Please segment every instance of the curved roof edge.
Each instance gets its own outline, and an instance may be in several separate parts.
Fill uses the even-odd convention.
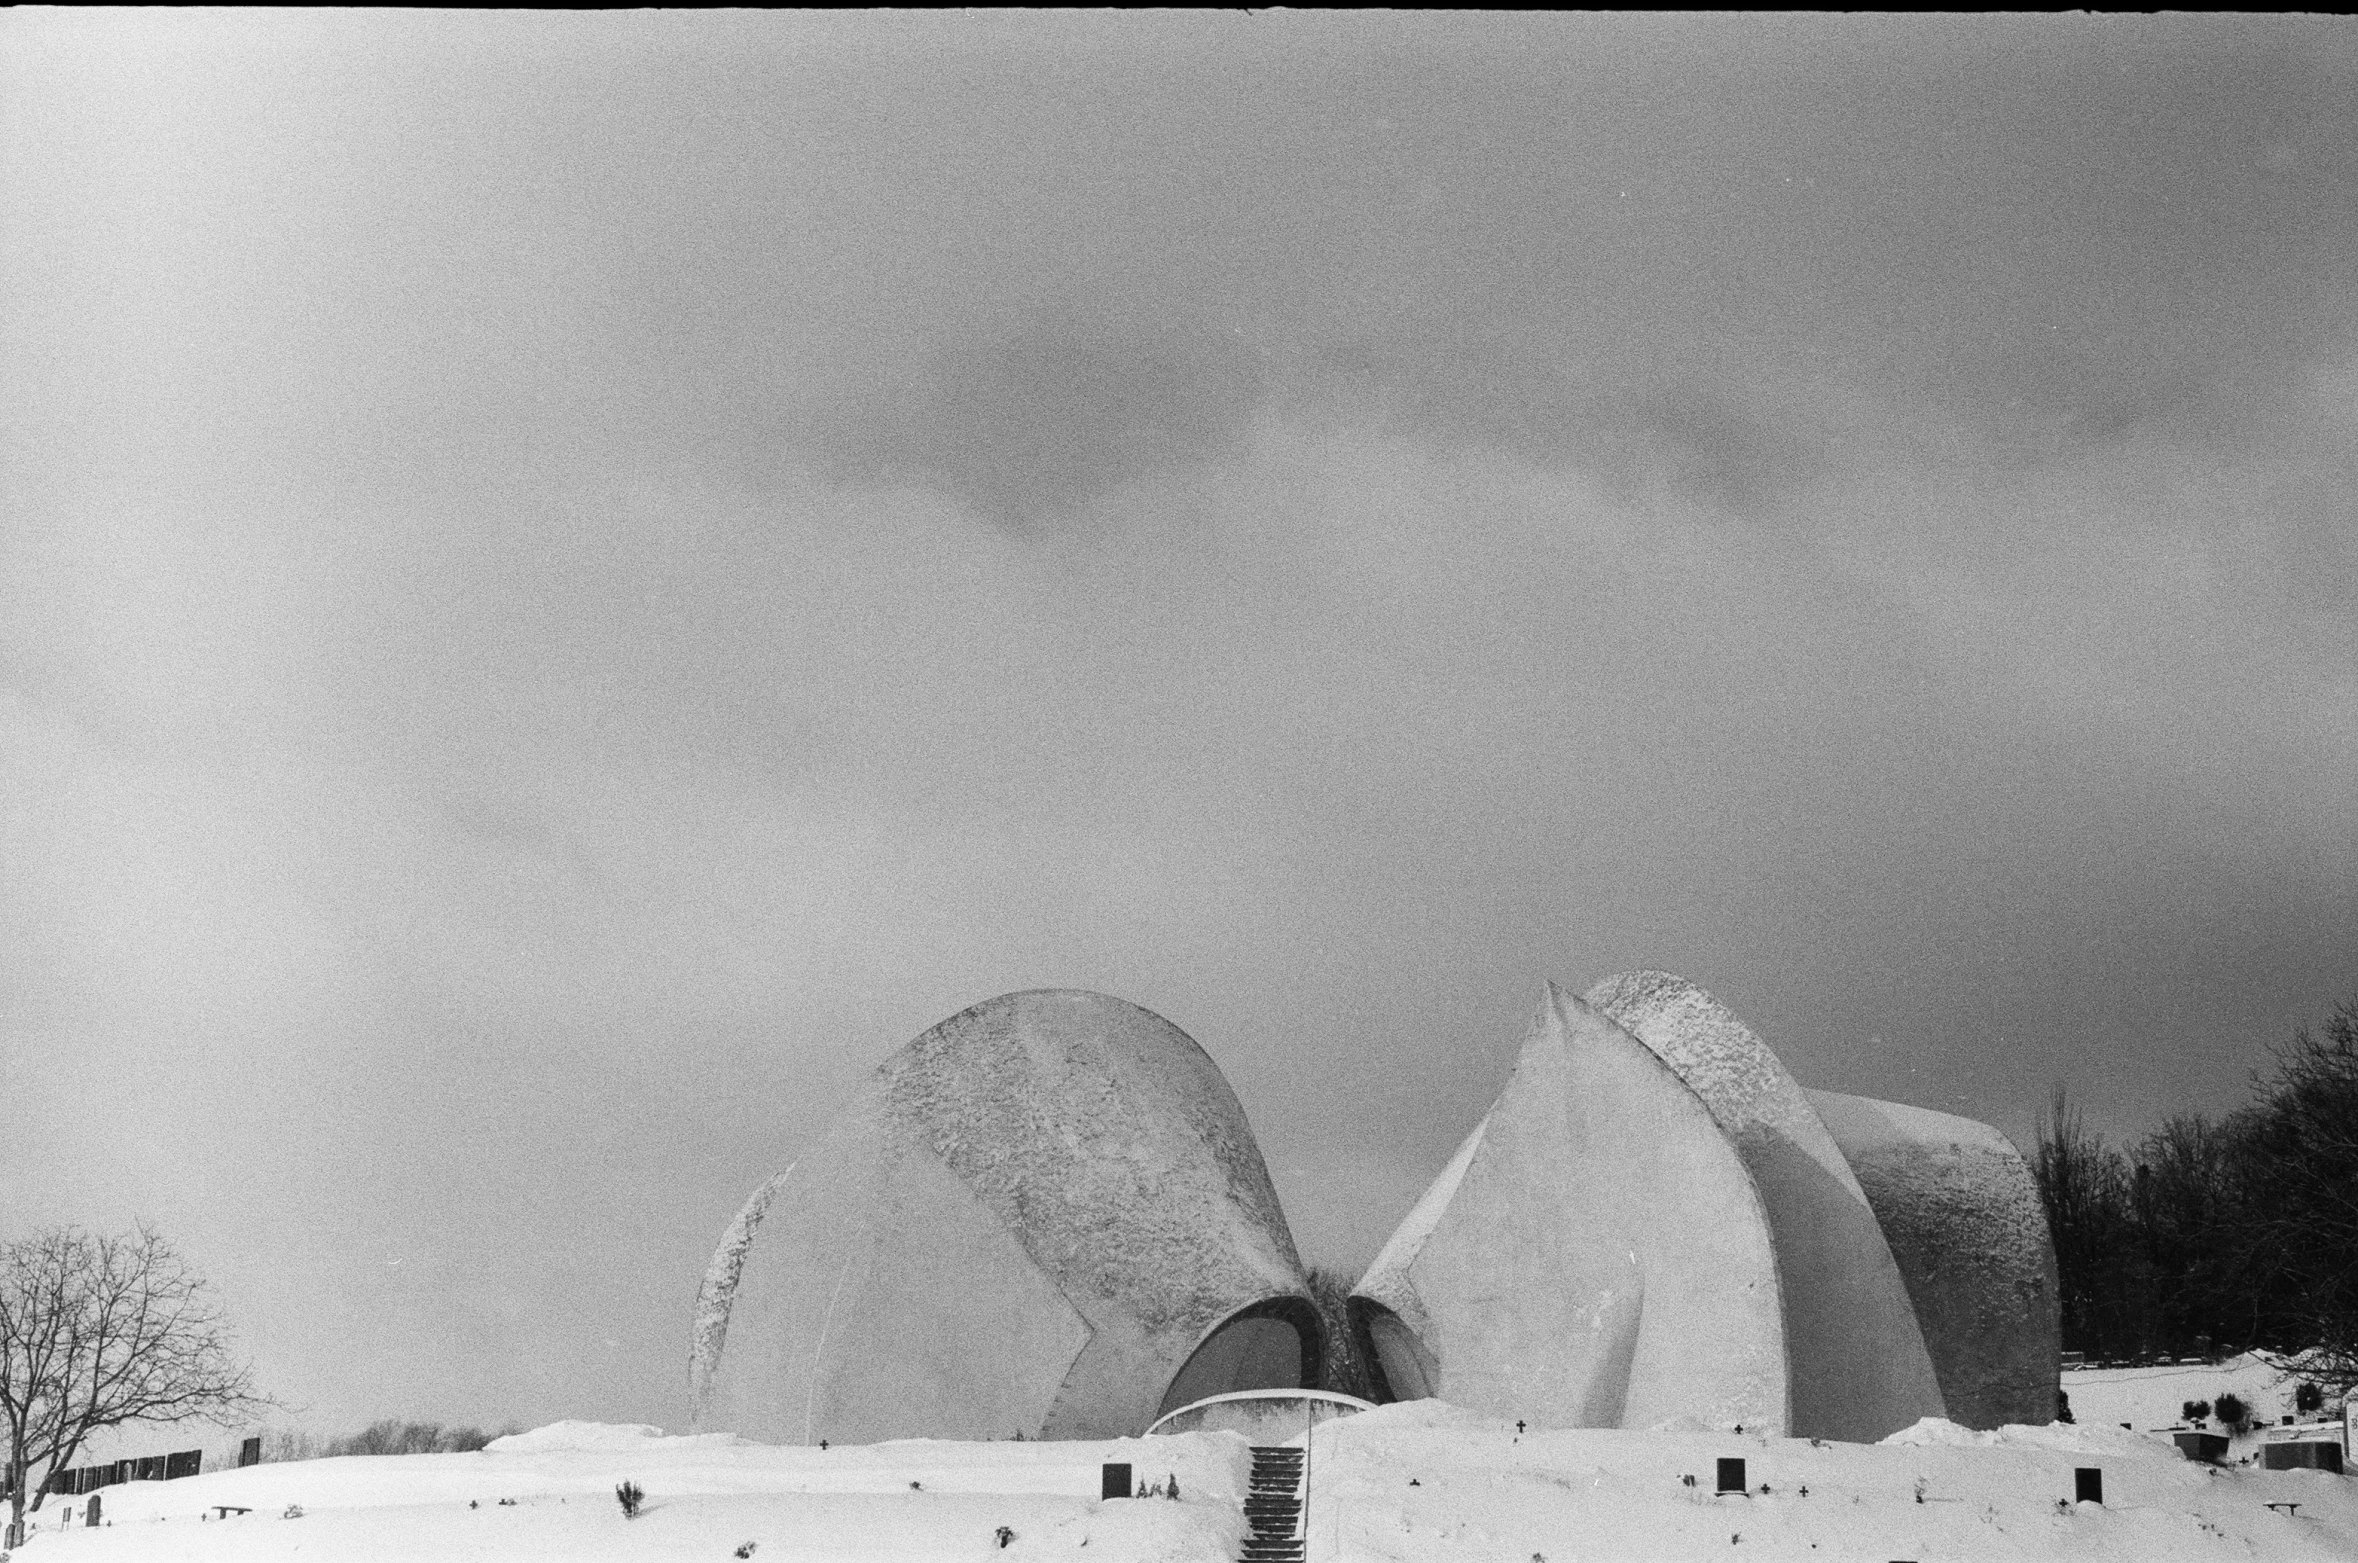
[[[799,1160],[760,1185],[727,1227],[700,1283],[693,1321],[690,1352],[691,1426],[701,1432],[715,1370],[725,1344],[734,1297],[749,1250],[771,1202],[799,1165]]]
[[[1344,1393],[1304,1388],[1272,1388],[1228,1392],[1203,1398],[1164,1414],[1148,1427],[1144,1436],[1151,1436],[1168,1421],[1214,1405],[1257,1400],[1266,1401],[1305,1400],[1325,1402],[1345,1406],[1354,1412],[1378,1409],[1374,1403]]]

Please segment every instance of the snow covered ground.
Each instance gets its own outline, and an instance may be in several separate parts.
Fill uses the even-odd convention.
[[[748,1541],[760,1563],[794,1560],[1072,1559],[1082,1563],[1213,1563],[1237,1556],[1250,1451],[1236,1434],[1212,1433],[1097,1443],[893,1443],[822,1451],[571,1422],[502,1441],[481,1454],[351,1458],[271,1465],[105,1490],[102,1529],[59,1528],[64,1509],[52,1498],[15,1563],[279,1559],[345,1563],[450,1560],[728,1559]],[[2214,1560],[2230,1556],[2345,1560],[2358,1556],[2358,1489],[2342,1477],[2192,1465],[2156,1437],[2091,1423],[1977,1433],[1930,1421],[1875,1446],[1691,1432],[1516,1432],[1510,1423],[1423,1401],[1323,1423],[1311,1451],[1311,1558],[1425,1563],[1720,1558]],[[1145,1481],[1177,1476],[1182,1499],[1099,1502],[1099,1464],[1127,1460]],[[1715,1495],[1715,1461],[1744,1457],[1749,1496]],[[2078,1466],[2103,1470],[2104,1506],[2070,1503]],[[624,1520],[612,1492],[626,1478],[648,1493],[640,1519]],[[225,1520],[199,1517],[221,1503],[251,1510]],[[2297,1516],[2267,1509],[2270,1500],[2299,1503]]]
[[[756,1542],[758,1563],[810,1559],[887,1563],[1055,1557],[1159,1563],[1233,1557],[1246,1530],[1241,1510],[1251,1460],[1244,1440],[1225,1433],[1096,1443],[910,1441],[828,1449],[755,1445],[724,1435],[663,1437],[653,1428],[563,1423],[496,1442],[483,1453],[339,1458],[256,1466],[168,1482],[124,1484],[102,1490],[102,1529],[81,1524],[85,1499],[45,1503],[14,1563],[299,1559],[338,1563],[406,1563],[410,1560],[728,1560],[742,1543]],[[1101,1461],[1129,1461],[1143,1481],[1177,1479],[1182,1499],[1099,1503]],[[625,1521],[613,1490],[627,1478],[647,1493],[639,1518]],[[215,1505],[245,1507],[250,1513],[214,1518]],[[995,1534],[1002,1525],[1015,1533],[1003,1550]]]
[[[2217,1559],[2233,1551],[2279,1558],[2358,1558],[2358,1496],[2341,1477],[2198,1467],[2152,1436],[2067,1426],[1974,1432],[1930,1420],[1874,1446],[1691,1433],[1557,1432],[1523,1436],[1428,1401],[1390,1407],[1321,1428],[1316,1462],[1324,1513],[1313,1522],[1313,1558],[1457,1560],[1769,1557],[1873,1559]],[[1713,1490],[1716,1458],[1743,1456],[1750,1497],[1718,1497]],[[2090,1465],[2103,1472],[2104,1506],[2072,1504],[2074,1469]],[[2297,1518],[2265,1508],[2271,1499],[2301,1504]]]
[[[2251,1457],[2268,1435],[2283,1435],[2282,1417],[2295,1414],[2294,1393],[2300,1377],[2296,1360],[2248,1352],[2215,1365],[2196,1363],[2108,1369],[2073,1368],[2063,1374],[2063,1386],[2078,1424],[2112,1427],[2128,1422],[2138,1431],[2187,1426],[2181,1410],[2187,1401],[2215,1401],[2224,1392],[2239,1396],[2262,1426],[2232,1440],[2229,1460]],[[2305,1424],[2324,1418],[2339,1427],[2338,1408],[2328,1417],[2324,1412],[2299,1419]],[[2222,1431],[2214,1419],[2205,1430]]]

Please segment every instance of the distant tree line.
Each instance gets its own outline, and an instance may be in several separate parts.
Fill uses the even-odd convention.
[[[2255,1078],[2252,1102],[2216,1122],[2196,1114],[2172,1118],[2124,1152],[2088,1132],[2060,1089],[2039,1131],[2032,1167],[2048,1217],[2059,1267],[2063,1348],[2110,1360],[2262,1348],[2286,1352],[2315,1348],[2322,1354],[2307,1375],[2342,1392],[2358,1390],[2358,1002],[2347,1002],[2316,1033],[2305,1029],[2272,1054],[2272,1068]]]
[[[349,1436],[325,1438],[297,1430],[277,1429],[264,1434],[261,1457],[264,1464],[350,1456],[475,1452],[503,1434],[474,1427],[445,1426],[434,1422],[406,1422],[399,1419],[383,1419]],[[512,1424],[504,1432],[511,1434],[521,1430]]]
[[[321,1450],[324,1457],[466,1452],[479,1451],[500,1435],[474,1427],[445,1427],[437,1423],[403,1422],[393,1418],[376,1422],[357,1434],[331,1440]]]

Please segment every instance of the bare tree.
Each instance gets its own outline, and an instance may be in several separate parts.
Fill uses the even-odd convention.
[[[1317,1387],[1366,1399],[1375,1399],[1371,1384],[1371,1375],[1350,1322],[1348,1303],[1352,1282],[1342,1274],[1322,1268],[1310,1268],[1306,1274],[1323,1328],[1323,1351]]]
[[[274,1404],[253,1391],[250,1368],[232,1359],[223,1318],[207,1284],[154,1229],[142,1224],[129,1234],[93,1234],[67,1226],[0,1244],[0,1415],[5,1421],[11,1530],[19,1535],[28,1503],[37,1510],[53,1475],[70,1465],[93,1433],[130,1422],[173,1423],[202,1418],[225,1426],[248,1420]]]
[[[2318,1035],[2304,1029],[2275,1054],[2275,1068],[2247,1127],[2245,1155],[2253,1215],[2246,1237],[2255,1276],[2285,1317],[2279,1331],[2294,1342],[2315,1349],[2303,1370],[2341,1395],[2358,1394],[2358,999],[2339,1004]]]
[[[2059,1272],[2062,1339],[2067,1348],[2099,1352],[2122,1333],[2117,1308],[2124,1233],[2127,1228],[2126,1172],[2119,1156],[2086,1129],[2060,1084],[2054,1093],[2049,1114],[2040,1123],[2031,1169],[2046,1213]]]

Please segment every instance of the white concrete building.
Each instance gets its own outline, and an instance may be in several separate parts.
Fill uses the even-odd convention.
[[[1982,1427],[2053,1420],[2059,1363],[2055,1269],[2044,1218],[2020,1155],[1993,1129],[1948,1115],[1801,1089],[1757,1035],[1694,984],[1662,972],[1609,977],[1576,1001],[1551,986],[1508,1086],[1354,1290],[1354,1320],[1398,1399],[1430,1395],[1545,1426],[1632,1427],[1685,1424],[1872,1442],[1930,1415]]]
[[[1313,1383],[1320,1338],[1304,1275],[1258,1149],[1234,1094],[1205,1052],[1168,1021],[1113,997],[1074,991],[1031,991],[998,997],[946,1020],[886,1060],[824,1139],[755,1193],[725,1234],[699,1294],[690,1362],[695,1426],[781,1443],[868,1442],[897,1437],[1103,1437],[1139,1434],[1163,1411],[1220,1392]]]

